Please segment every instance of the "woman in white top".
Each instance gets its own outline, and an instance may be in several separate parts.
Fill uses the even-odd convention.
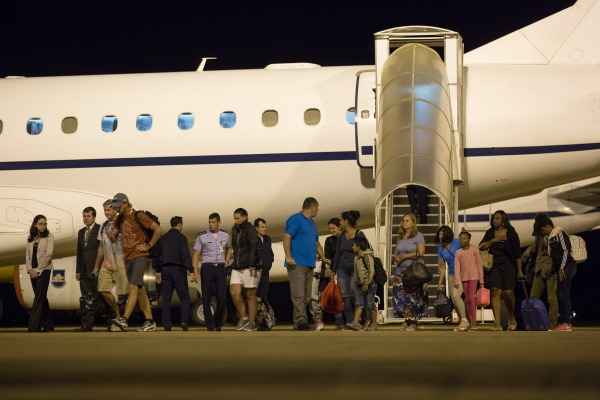
[[[49,285],[52,266],[52,259],[54,247],[54,242],[53,235],[47,230],[47,220],[45,216],[41,215],[36,215],[31,226],[26,248],[26,265],[27,271],[30,276],[35,296],[29,320],[29,332],[53,331],[54,329],[47,297],[47,293]]]

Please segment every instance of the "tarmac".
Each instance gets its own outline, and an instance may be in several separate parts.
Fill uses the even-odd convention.
[[[97,331],[84,333],[62,328],[50,333],[28,333],[21,329],[0,329],[0,399],[135,399],[150,398],[173,399],[346,399],[487,399],[600,399],[600,328],[580,328],[572,333],[542,332],[494,332],[480,329],[461,334],[442,327],[424,327],[415,332],[404,332],[400,326],[386,326],[375,332],[336,331],[330,326],[323,332],[295,332],[289,327],[280,327],[270,332],[207,332],[198,328],[185,332],[176,329],[171,332],[159,331],[151,333]]]

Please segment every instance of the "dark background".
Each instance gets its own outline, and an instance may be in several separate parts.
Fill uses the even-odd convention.
[[[238,5],[233,2],[198,2],[196,6],[172,1],[135,3],[125,2],[81,2],[77,5],[63,5],[58,2],[7,4],[0,5],[0,76],[13,75],[36,76],[175,71],[194,71],[203,56],[218,56],[218,61],[209,61],[207,70],[261,68],[274,62],[314,62],[325,66],[373,64],[373,33],[392,27],[406,25],[432,25],[459,31],[468,51],[574,4],[573,0],[480,2],[464,1],[403,1],[379,6],[372,2],[363,2],[356,5],[301,2],[302,6],[258,5],[249,2]],[[600,270],[596,264],[600,257],[600,233],[584,233],[591,259],[580,266],[573,287],[574,306],[579,322],[600,321]],[[0,298],[4,299],[6,312],[4,324],[23,323],[25,315],[16,303],[13,286],[0,284]],[[287,284],[273,284],[272,299],[281,318],[287,319],[290,315]]]

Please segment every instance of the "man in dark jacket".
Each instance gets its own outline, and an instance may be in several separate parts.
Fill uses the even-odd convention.
[[[161,294],[160,292],[162,322],[163,326],[166,331],[171,331],[172,327],[171,314],[171,299],[174,288],[180,300],[181,314],[181,326],[184,331],[187,331],[190,318],[191,305],[188,284],[188,273],[192,275],[192,280],[196,279],[192,265],[192,261],[187,238],[182,234],[183,224],[183,218],[175,215],[170,222],[171,228],[166,234],[162,236],[155,248],[155,252],[157,260],[154,264],[157,274],[157,280],[161,285]]]
[[[571,293],[571,284],[576,272],[576,263],[571,254],[571,243],[568,234],[559,227],[554,226],[552,221],[546,214],[536,215],[534,230],[538,230],[540,233],[548,238],[548,252],[552,260],[552,266],[553,272],[558,274],[558,295],[559,309],[558,324],[553,331],[566,332],[572,332],[572,327],[571,320],[572,316]]]
[[[260,277],[260,272],[257,267],[257,248],[258,236],[256,230],[253,225],[248,222],[248,214],[246,210],[242,208],[237,208],[234,213],[234,220],[235,224],[231,234],[234,256],[233,269],[230,282],[230,291],[232,298],[240,319],[237,328],[240,331],[256,331],[256,321],[257,304],[256,291]]]
[[[272,240],[267,234],[267,225],[265,220],[261,218],[258,218],[253,222],[258,234],[257,249],[257,261],[258,263],[257,268],[259,268],[261,272],[260,280],[258,286],[257,295],[264,304],[269,304],[268,298],[269,286],[269,273],[274,260],[274,254],[272,248]]]
[[[98,295],[97,288],[97,272],[95,269],[95,263],[99,247],[98,234],[100,225],[95,222],[96,216],[96,210],[92,207],[87,207],[83,210],[82,217],[85,227],[78,231],[78,236],[76,262],[76,279],[80,282],[81,299],[80,297],[81,320],[80,331],[92,331],[94,326]]]

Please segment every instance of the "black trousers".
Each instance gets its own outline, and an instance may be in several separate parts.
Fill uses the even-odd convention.
[[[161,314],[163,327],[172,327],[171,312],[171,301],[173,290],[175,290],[180,300],[181,320],[181,324],[189,324],[191,311],[191,304],[188,286],[187,272],[184,267],[173,265],[164,265],[161,269],[161,290],[160,294],[161,302]]]
[[[201,266],[201,283],[205,321],[207,328],[210,329],[221,328],[223,325],[224,313],[226,305],[226,295],[227,291],[225,265],[220,263],[203,263]],[[213,316],[211,305],[211,301],[212,297],[216,297],[216,308]]]
[[[95,322],[95,316],[97,311],[98,305],[97,276],[90,274],[81,274],[79,283],[80,283],[81,298],[80,299],[81,321],[81,327],[85,329],[92,329]]]
[[[51,270],[44,270],[40,276],[35,279],[31,279],[32,286],[34,291],[34,300],[28,324],[29,330],[34,331],[39,331],[42,329],[49,330],[54,328],[50,312],[49,304],[47,298],[47,294],[50,280]]]
[[[269,301],[268,297],[269,289],[269,270],[264,269],[261,272],[260,280],[259,281],[257,291],[257,297],[259,297],[262,301],[262,302],[266,304],[270,304]]]

